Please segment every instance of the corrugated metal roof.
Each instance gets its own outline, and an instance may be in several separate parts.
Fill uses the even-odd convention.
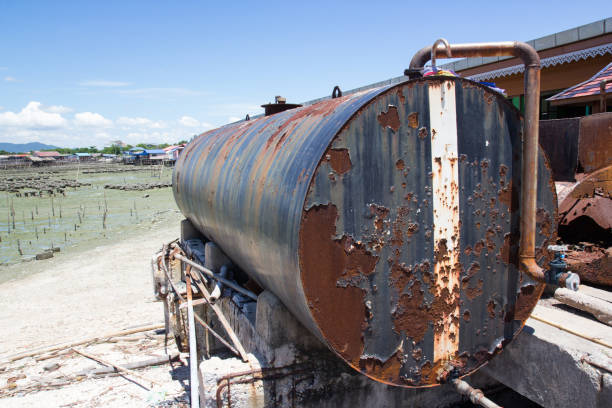
[[[162,154],[162,155],[166,153],[163,149],[144,149],[145,153],[150,155],[153,154]]]
[[[574,98],[593,96],[600,94],[600,81],[607,79],[612,79],[612,63],[610,63],[600,71],[588,80],[573,86],[547,99],[547,101],[553,101],[566,100]],[[612,93],[612,88],[607,86],[606,93]]]
[[[40,157],[57,157],[61,156],[59,152],[55,151],[42,151],[44,152],[39,151],[35,151],[34,154],[35,156]]]

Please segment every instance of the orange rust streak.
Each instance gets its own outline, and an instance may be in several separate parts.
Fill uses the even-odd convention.
[[[430,120],[431,130],[433,210],[434,218],[434,284],[429,290],[435,297],[432,307],[432,316],[434,320],[434,366],[440,363],[454,358],[459,346],[460,276],[462,268],[459,259],[459,239],[460,235],[458,169],[457,163],[458,157],[455,92],[453,83],[444,81],[439,85],[429,83]]]
[[[367,324],[363,289],[354,286],[354,279],[358,281],[374,272],[378,257],[370,254],[364,247],[356,243],[350,237],[344,236],[341,240],[334,239],[336,232],[337,208],[333,205],[319,205],[304,212],[300,232],[300,245],[299,254],[302,284],[312,314],[323,336],[332,348],[355,367],[359,367],[359,363],[363,349],[362,333]],[[350,281],[346,288],[339,285],[338,280]]]

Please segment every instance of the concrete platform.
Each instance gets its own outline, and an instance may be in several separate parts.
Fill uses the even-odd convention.
[[[555,327],[538,319],[546,320],[602,342],[612,345],[612,328],[582,314],[571,310],[559,304],[549,304],[545,301],[541,301],[534,311],[520,335],[500,355],[495,357],[482,371],[540,405],[547,408],[558,407],[604,408],[612,407],[612,349]]]

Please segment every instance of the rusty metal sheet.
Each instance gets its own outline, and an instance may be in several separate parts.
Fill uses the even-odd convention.
[[[606,166],[612,164],[612,112],[606,112],[582,117],[580,121],[579,153],[579,162],[584,172],[589,173]]]
[[[595,246],[590,246],[589,248],[580,251],[574,250],[568,251],[566,255],[566,259],[569,269],[573,272],[577,273],[580,277],[581,281],[592,283],[599,285],[612,286],[612,246],[606,249]]]
[[[595,172],[578,181],[574,186],[563,192],[563,200],[559,201],[560,224],[565,226],[569,225],[574,221],[580,217],[587,217],[593,220],[601,229],[608,230],[612,228],[612,164]]]
[[[539,137],[540,145],[547,155],[553,174],[554,181],[575,181],[575,175],[578,163],[578,143],[580,127],[580,118],[567,118],[569,119],[539,120]]]
[[[519,332],[544,288],[517,270],[521,155],[521,115],[504,98],[484,87],[464,79],[428,77],[338,98],[244,123],[234,124],[203,134],[187,146],[175,168],[173,188],[180,210],[207,236],[221,246],[226,254],[264,287],[275,293],[300,321],[352,367],[377,381],[404,387],[433,386],[474,371],[495,355]],[[546,245],[555,239],[557,213],[554,186],[544,155],[540,151],[538,200],[537,259],[542,267],[547,263]]]

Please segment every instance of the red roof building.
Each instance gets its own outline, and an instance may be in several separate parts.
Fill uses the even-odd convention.
[[[34,153],[33,151],[33,156],[43,158],[57,158],[61,157],[61,154],[59,152],[55,151],[35,151]]]
[[[608,80],[612,81],[612,63],[610,63],[589,79],[571,87],[547,99],[550,102],[554,105],[579,104],[583,104],[599,100],[601,95],[600,85],[602,80]],[[605,89],[606,95],[611,94],[612,96],[612,86],[608,85]]]

